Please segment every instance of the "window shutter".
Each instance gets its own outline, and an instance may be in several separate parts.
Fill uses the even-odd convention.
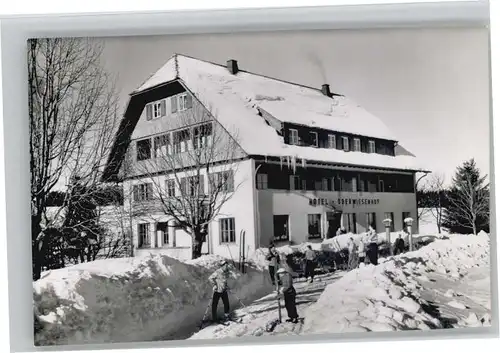
[[[166,114],[166,101],[164,100],[162,100],[160,104],[161,116],[165,116]]]
[[[171,112],[173,113],[177,112],[177,96],[173,96],[172,98],[171,96]]]
[[[152,118],[152,106],[151,104],[147,104],[146,107],[146,117],[147,121],[150,121]]]
[[[153,185],[152,183],[148,183],[147,186],[147,198],[148,200],[152,200],[153,198]]]
[[[204,185],[204,175],[200,175],[199,178],[199,195],[203,195],[205,194],[204,191],[205,190]]]
[[[192,108],[193,102],[193,100],[192,95],[188,94],[186,96],[186,107],[187,109]]]
[[[289,189],[291,190],[295,190],[295,183],[294,185],[295,180],[295,176],[294,175],[290,175],[289,178]]]
[[[133,188],[133,200],[137,202],[138,200],[139,202],[138,195],[138,189],[137,185],[134,185]]]
[[[183,196],[186,196],[187,192],[186,185],[187,185],[186,180],[186,178],[182,178],[181,181],[181,194],[182,192]]]
[[[233,192],[234,190],[234,175],[233,171],[229,171],[228,180],[228,189],[226,189],[230,192]]]

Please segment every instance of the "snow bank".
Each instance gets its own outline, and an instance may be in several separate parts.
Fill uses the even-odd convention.
[[[215,256],[205,256],[196,260],[191,260],[184,263],[166,256],[157,255],[146,258],[132,258],[101,260],[43,273],[42,278],[34,283],[34,306],[35,314],[43,326],[35,335],[35,345],[44,345],[125,342],[183,338],[193,333],[202,318],[212,294],[212,287],[207,279],[222,258]],[[230,300],[233,307],[240,304],[238,299],[251,300],[258,298],[272,290],[266,274],[251,265],[244,275],[231,267]]]
[[[360,332],[369,331],[389,331],[409,329],[429,329],[446,327],[433,310],[429,310],[430,304],[422,298],[423,289],[422,282],[427,282],[431,273],[443,274],[450,280],[459,283],[469,270],[489,267],[489,236],[482,234],[477,236],[469,235],[453,236],[448,239],[436,241],[431,244],[416,251],[395,257],[390,257],[377,266],[369,265],[350,272],[336,282],[327,286],[317,302],[308,308],[305,314],[304,333]],[[463,308],[463,304],[447,299],[450,306]],[[476,320],[486,326],[488,320]]]

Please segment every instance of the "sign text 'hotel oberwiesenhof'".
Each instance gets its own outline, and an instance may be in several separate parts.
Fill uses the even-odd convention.
[[[345,205],[362,206],[375,205],[379,204],[380,200],[378,199],[370,199],[360,198],[356,199],[350,198],[338,198],[336,201],[323,198],[314,198],[309,200],[309,205],[314,206],[318,206],[325,205],[323,206]]]

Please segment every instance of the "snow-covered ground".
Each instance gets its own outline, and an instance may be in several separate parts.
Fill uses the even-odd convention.
[[[300,279],[296,285],[299,315],[305,319],[300,324],[282,323],[271,333],[265,331],[266,324],[277,317],[277,301],[265,269],[265,250],[259,249],[252,257],[246,275],[233,268],[230,299],[236,315],[242,318],[242,323],[211,326],[197,332],[197,326],[201,321],[211,299],[212,289],[207,279],[216,267],[220,258],[215,256],[205,256],[199,259],[182,262],[165,256],[102,260],[43,273],[42,278],[34,283],[34,299],[35,313],[43,326],[35,335],[36,345],[72,344],[180,339],[186,338],[197,339],[249,336],[407,330],[490,325],[490,250],[489,235],[482,233],[478,235],[449,235],[445,237],[431,237],[434,241],[419,250],[398,256],[381,259],[378,266],[367,265],[352,271],[322,275],[311,285]],[[305,248],[303,244],[297,247],[280,247],[281,252],[299,251]],[[324,244],[315,244],[319,250]],[[283,308],[282,315],[286,319],[286,312]]]
[[[436,214],[436,210],[429,208],[419,208],[418,211],[420,216],[419,221],[419,233],[424,234],[439,234],[439,232],[436,219],[434,215]],[[441,229],[441,234],[448,234],[448,231],[445,229]]]
[[[154,256],[147,258],[129,258],[101,260],[43,273],[42,278],[34,283],[34,306],[35,314],[42,324],[42,328],[35,334],[35,344],[40,345],[48,345],[123,342],[174,339],[187,337],[194,332],[204,313],[212,294],[212,287],[208,280],[209,275],[216,269],[221,258],[214,256],[205,256],[199,259],[182,262],[166,256]],[[232,267],[232,280],[230,286],[234,294],[229,297],[233,307],[241,304],[236,297],[249,301],[259,298],[272,290],[267,274],[251,266],[246,274],[242,274]]]
[[[491,325],[489,248],[489,235],[483,233],[477,236],[469,235],[452,235],[445,239],[437,239],[432,243],[416,251],[385,259],[377,266],[368,265],[344,274],[326,275],[322,282],[312,284],[298,283],[296,287],[298,293],[299,315],[305,318],[303,323],[296,324],[286,323],[277,326],[273,332],[267,333],[264,328],[270,320],[277,318],[277,303],[275,294],[269,295],[238,311],[237,315],[242,318],[242,323],[232,323],[228,326],[211,326],[193,335],[191,339],[225,338],[246,336],[279,335],[408,330],[425,330],[441,328],[484,326]],[[322,286],[328,284],[323,292]]]

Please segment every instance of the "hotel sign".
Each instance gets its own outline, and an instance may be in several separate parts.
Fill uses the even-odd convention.
[[[380,199],[357,198],[338,198],[337,200],[322,198],[313,198],[309,200],[309,205],[314,206],[336,206],[334,205],[340,206],[345,205],[362,206],[366,206],[377,205],[380,203]]]

